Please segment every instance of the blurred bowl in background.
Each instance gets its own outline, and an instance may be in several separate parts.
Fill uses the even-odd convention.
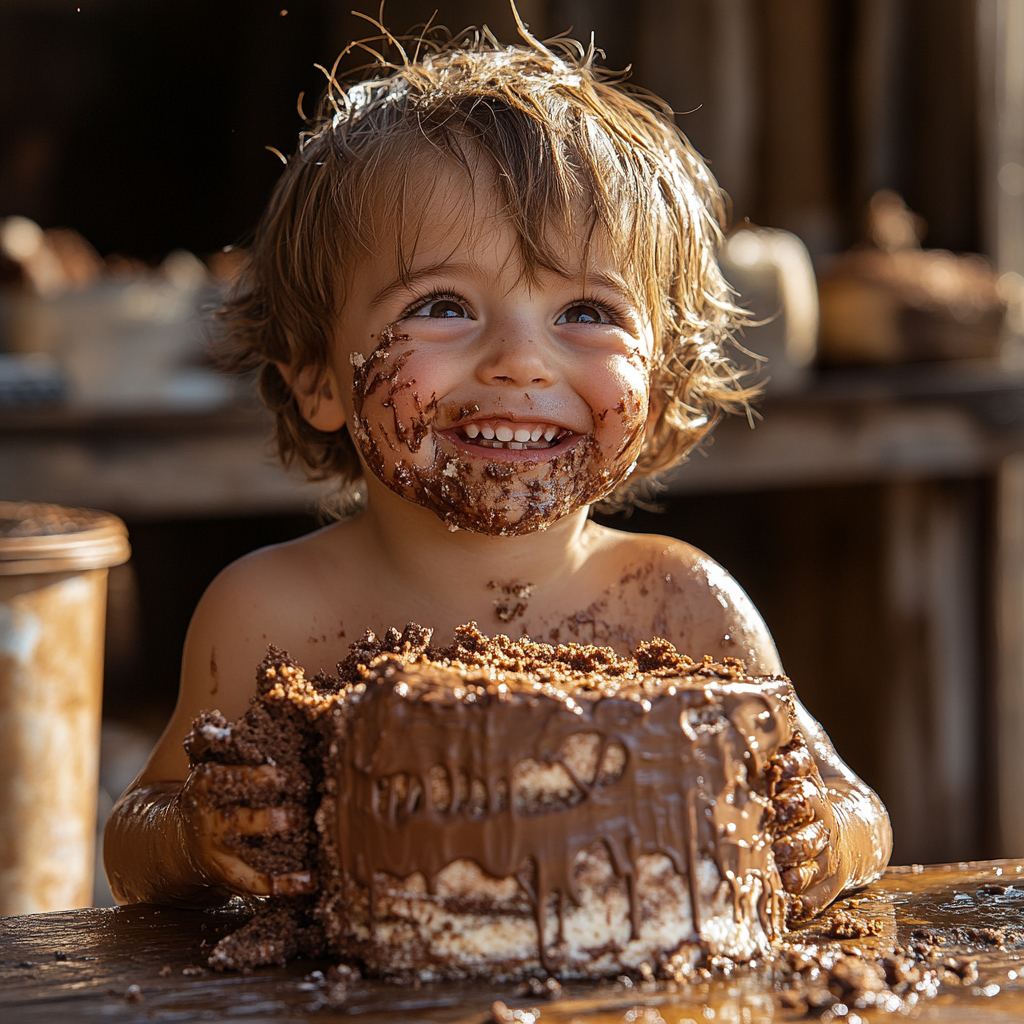
[[[13,353],[50,357],[66,377],[68,401],[83,408],[129,408],[155,405],[218,404],[226,400],[230,384],[199,365],[203,359],[201,305],[215,303],[218,292],[210,287],[198,288],[159,278],[142,278],[125,283],[105,281],[78,291],[69,291],[47,297],[28,293],[9,295],[8,347]]]
[[[67,228],[45,230],[26,217],[13,216],[0,220],[0,253],[18,273],[0,293],[0,350],[6,353],[0,400],[5,405],[27,405],[60,397],[83,409],[121,410],[142,408],[220,405],[230,398],[230,384],[205,366],[203,315],[217,304],[242,255],[233,251],[220,254],[212,273],[192,252],[173,250],[156,270],[137,260],[115,255],[103,260],[81,235]],[[50,360],[49,380],[42,367]],[[60,395],[54,382],[60,378]]]
[[[1010,348],[1019,348],[1020,329],[1014,327],[1021,307],[1019,276],[1011,273],[1000,279],[983,256],[971,253],[958,255],[945,250],[920,248],[927,228],[923,219],[908,208],[902,197],[889,189],[873,194],[866,208],[867,242],[827,260],[818,279],[821,314],[820,346],[823,360],[834,365],[903,363],[917,361],[990,358],[1010,355]]]
[[[837,365],[996,357],[1000,353],[1007,304],[1000,292],[998,279],[983,257],[974,254],[960,255],[938,250],[908,249],[890,252],[862,248],[833,258],[820,277],[821,347],[824,360]]]

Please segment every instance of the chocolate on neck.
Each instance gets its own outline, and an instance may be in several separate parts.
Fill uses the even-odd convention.
[[[458,673],[434,665],[385,660],[375,667],[357,713],[348,719],[348,738],[337,771],[337,848],[344,873],[372,891],[375,871],[402,878],[421,872],[431,892],[438,874],[448,864],[466,857],[493,878],[518,877],[534,906],[542,960],[553,937],[544,933],[550,900],[555,900],[560,932],[565,899],[578,900],[573,878],[575,856],[597,839],[606,844],[615,872],[627,881],[633,938],[639,934],[639,908],[633,895],[638,857],[656,852],[669,857],[677,872],[689,879],[695,931],[701,930],[697,866],[699,857],[712,858],[732,886],[737,920],[756,916],[769,936],[778,932],[782,918],[782,888],[771,856],[770,808],[761,775],[768,757],[791,739],[788,685],[659,676],[639,677],[599,690],[556,682],[538,685],[526,676],[505,676],[485,667]],[[568,736],[591,731],[602,737],[598,766],[610,744],[621,744],[626,754],[622,775],[610,783],[597,772],[592,780],[573,778],[584,798],[546,813],[524,813],[511,791],[515,767],[528,759],[545,765],[559,760]],[[447,771],[451,795],[445,807],[435,805],[428,776],[436,764]],[[475,781],[485,792],[474,808],[456,795],[461,772],[467,797]],[[751,877],[760,879],[756,906],[751,906]],[[396,777],[408,780],[396,799]]]

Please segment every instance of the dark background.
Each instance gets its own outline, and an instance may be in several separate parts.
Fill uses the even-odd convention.
[[[290,153],[301,125],[295,105],[301,91],[310,111],[325,82],[315,63],[329,67],[348,40],[374,34],[372,26],[348,13],[352,0],[170,0],[0,0],[0,215],[19,213],[47,226],[76,227],[100,250],[157,259],[178,246],[205,254],[242,239],[257,219],[281,166],[265,145]],[[978,250],[974,4],[968,0],[747,0],[528,0],[520,10],[540,36],[567,30],[587,42],[592,30],[610,68],[632,67],[632,81],[661,93],[681,113],[679,121],[734,196],[737,216],[798,231],[815,252],[843,249],[860,235],[863,201],[878,187],[894,187],[929,224],[928,245],[959,250]],[[503,0],[437,3],[438,22],[456,28],[487,22],[505,42],[517,39],[509,7]],[[399,0],[386,4],[385,22],[401,33],[431,16],[436,4]],[[749,82],[751,110],[737,118],[720,78],[735,60],[734,79]],[[751,12],[747,43],[731,39],[720,23],[736,7]],[[736,147],[746,155],[737,170]]]

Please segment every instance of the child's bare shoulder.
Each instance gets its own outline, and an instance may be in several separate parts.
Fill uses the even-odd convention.
[[[346,544],[338,540],[344,524],[337,524],[292,541],[259,549],[230,564],[210,584],[194,612],[184,646],[178,706],[142,777],[143,782],[184,778],[189,767],[180,743],[195,717],[204,709],[219,709],[230,721],[245,712],[254,691],[256,671],[271,644],[286,650],[312,672],[322,667],[330,671],[347,651],[347,640],[325,624],[333,616],[328,583],[333,578],[336,590],[343,589]]]
[[[335,535],[343,527],[335,525],[289,542],[258,549],[228,566],[212,581],[195,611],[186,641],[183,686],[197,678],[212,686],[242,687],[247,695],[251,690],[254,670],[265,655],[269,643],[285,649],[306,665],[332,667],[344,649],[343,640],[319,628],[332,607],[332,583],[335,597],[345,584],[344,548]]]
[[[242,607],[252,607],[253,603],[265,602],[277,606],[282,597],[293,598],[317,588],[320,577],[341,568],[344,562],[344,546],[338,543],[344,532],[343,524],[334,524],[293,540],[264,547],[251,552],[227,566],[212,582],[203,600],[218,603],[225,601],[236,606],[241,598]]]
[[[618,572],[619,601],[632,607],[646,606],[656,634],[665,636],[689,655],[740,656],[754,671],[779,672],[778,654],[764,620],[740,584],[711,556],[685,541],[660,535],[604,530],[596,539],[600,558],[608,560],[605,572]]]
[[[707,554],[693,545],[679,539],[655,534],[633,533],[595,526],[594,551],[598,556],[622,567],[625,581],[633,578],[650,580],[647,586],[667,584],[668,589],[708,600],[721,607],[723,599],[726,604],[749,600],[726,570]]]

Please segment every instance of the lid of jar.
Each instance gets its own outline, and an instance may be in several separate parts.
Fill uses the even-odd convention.
[[[108,568],[126,562],[131,554],[125,525],[118,517],[106,512],[36,503],[0,501],[0,576]]]

